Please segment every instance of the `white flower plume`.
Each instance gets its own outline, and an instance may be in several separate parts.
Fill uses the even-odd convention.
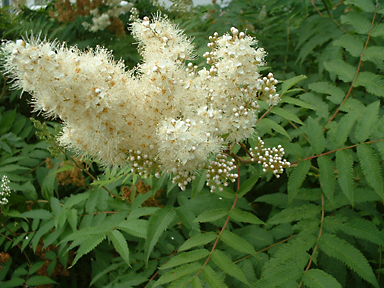
[[[165,18],[158,16],[151,20],[147,17],[132,24],[132,34],[138,41],[143,60],[134,70],[126,72],[122,62],[115,62],[109,52],[100,47],[87,52],[32,38],[28,40],[9,41],[1,46],[5,59],[4,68],[15,80],[15,85],[32,94],[35,110],[42,111],[48,116],[60,117],[65,127],[58,141],[63,145],[83,154],[98,158],[105,165],[125,165],[128,161],[134,170],[142,175],[165,173],[174,173],[174,179],[182,189],[193,177],[193,171],[209,167],[210,155],[220,155],[226,143],[245,140],[253,134],[259,108],[258,101],[264,101],[275,106],[280,98],[275,88],[276,81],[271,73],[266,78],[259,75],[259,66],[264,64],[265,51],[261,48],[255,49],[256,40],[232,27],[230,34],[219,37],[215,32],[208,45],[213,50],[204,54],[211,69],[199,70],[191,64],[185,65],[185,61],[193,58],[193,47],[189,39],[174,25]]]

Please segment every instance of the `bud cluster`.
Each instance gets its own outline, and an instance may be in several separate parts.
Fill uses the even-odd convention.
[[[275,147],[271,148],[264,148],[264,143],[259,136],[258,139],[258,145],[254,149],[250,148],[251,161],[262,165],[263,169],[263,172],[272,171],[278,179],[284,170],[282,169],[290,167],[290,162],[287,162],[283,157],[285,153],[284,149],[280,144],[276,149]]]
[[[2,181],[0,193],[0,205],[4,205],[8,204],[8,198],[10,195],[11,191],[9,185],[10,182],[7,176],[5,174],[2,178]]]
[[[206,175],[207,180],[206,185],[211,188],[211,192],[215,192],[218,186],[220,191],[223,189],[222,186],[228,186],[228,181],[234,182],[238,177],[238,173],[230,173],[237,167],[235,164],[235,159],[228,160],[227,156],[222,154],[218,154],[215,161],[210,160],[207,168]]]

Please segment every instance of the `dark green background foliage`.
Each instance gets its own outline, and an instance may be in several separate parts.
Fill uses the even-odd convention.
[[[0,247],[1,256],[9,254],[9,259],[1,264],[0,277],[1,287],[49,285],[53,287],[159,287],[327,287],[384,287],[382,260],[384,237],[383,201],[384,119],[382,98],[384,94],[384,7],[376,4],[374,0],[324,1],[268,0],[234,0],[225,8],[214,5],[196,7],[187,12],[163,11],[193,38],[200,57],[206,50],[207,37],[215,32],[225,33],[233,26],[258,38],[260,46],[268,52],[268,68],[280,82],[278,92],[283,95],[280,103],[258,122],[256,128],[268,148],[282,144],[286,151],[286,157],[293,165],[278,179],[261,171],[258,165],[240,167],[240,191],[235,186],[213,194],[204,185],[204,176],[199,176],[183,193],[165,177],[141,180],[126,169],[105,169],[90,161],[78,163],[72,153],[57,146],[54,137],[61,127],[55,119],[44,120],[37,114],[31,114],[27,94],[11,89],[4,74],[1,80],[0,115],[0,176],[7,175],[11,182],[12,193],[9,204],[1,208]],[[48,16],[51,4],[45,10],[33,11],[23,8],[17,15],[1,9],[1,31],[3,39],[15,39],[31,32],[83,48],[99,44],[113,50],[117,59],[122,58],[130,68],[140,61],[131,35],[119,38],[105,31],[93,33],[84,30],[82,26],[85,16],[65,25],[56,22]],[[160,9],[146,1],[136,1],[141,18]],[[79,186],[62,182],[76,171],[83,184]],[[233,150],[240,156],[247,156],[236,145]],[[255,145],[256,139],[248,139],[247,148]],[[129,13],[120,17],[125,24],[129,21]],[[36,123],[38,135],[30,117],[40,120]],[[194,62],[203,67],[202,57]]]

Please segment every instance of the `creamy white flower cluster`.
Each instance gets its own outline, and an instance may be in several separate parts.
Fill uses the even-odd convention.
[[[110,18],[113,17],[119,17],[119,15],[128,12],[132,8],[133,4],[126,1],[116,0],[107,0],[106,2],[108,10],[104,13],[100,13],[99,8],[96,8],[90,11],[90,15],[92,16],[92,24],[85,22],[82,23],[83,27],[91,32],[95,32],[103,30],[108,27],[111,23]]]
[[[5,174],[2,178],[2,182],[0,192],[0,205],[4,205],[8,204],[8,198],[10,195],[11,191],[9,185],[10,182],[7,176]]]
[[[126,72],[122,62],[114,62],[110,53],[102,48],[85,52],[32,38],[27,41],[6,42],[2,47],[5,58],[5,69],[16,81],[17,86],[32,94],[35,110],[41,110],[48,116],[57,116],[63,120],[64,126],[62,134],[59,138],[60,143],[83,154],[98,158],[105,165],[124,165],[128,162],[136,173],[146,176],[152,173],[159,177],[163,173],[174,173],[173,181],[183,189],[193,179],[195,170],[208,169],[210,187],[238,177],[230,172],[237,166],[228,164],[221,154],[228,143],[241,141],[251,136],[254,132],[260,100],[275,105],[279,99],[275,86],[277,82],[271,73],[263,79],[259,73],[259,66],[264,64],[265,51],[261,48],[255,49],[256,40],[232,27],[230,34],[219,37],[216,32],[208,46],[213,50],[205,55],[211,68],[199,70],[191,64],[185,66],[184,61],[192,58],[193,46],[185,35],[165,18],[158,16],[151,21],[148,17],[135,20],[131,26],[133,36],[138,40],[143,60],[134,70]],[[219,154],[218,158],[213,162],[209,159]],[[223,170],[219,165],[227,165]]]

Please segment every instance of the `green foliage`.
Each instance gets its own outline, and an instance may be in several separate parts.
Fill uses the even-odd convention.
[[[258,45],[268,51],[267,64],[279,81],[278,93],[282,95],[280,103],[268,111],[264,105],[255,128],[255,136],[242,145],[247,149],[256,145],[258,136],[262,137],[266,147],[282,146],[291,165],[280,178],[264,173],[259,165],[240,165],[238,181],[212,194],[205,187],[205,173],[197,174],[195,181],[182,192],[164,175],[159,179],[152,176],[146,180],[132,174],[129,167],[116,168],[104,167],[89,159],[77,159],[75,154],[58,146],[56,140],[59,123],[44,120],[38,115],[30,112],[27,92],[11,90],[5,74],[0,81],[3,88],[0,97],[0,178],[5,174],[9,179],[12,192],[7,205],[0,206],[0,259],[8,260],[0,264],[0,287],[37,286],[51,284],[57,287],[242,287],[384,287],[382,262],[384,220],[383,216],[384,110],[382,103],[384,92],[384,25],[382,21],[384,10],[373,0],[323,1],[233,0],[228,6],[210,5],[191,8],[188,12],[162,10],[194,39],[199,57],[193,60],[195,65],[204,66],[206,61],[200,57],[207,50],[206,39],[216,31],[220,34],[227,32],[233,26],[258,38]],[[3,8],[0,14],[2,39],[16,39],[30,31],[83,48],[102,45],[112,49],[117,60],[122,57],[129,68],[140,62],[132,37],[119,38],[106,30],[96,34],[84,30],[82,22],[91,20],[84,15],[65,25],[54,20],[47,13],[54,8],[51,4],[37,12],[24,7],[15,15]],[[150,14],[158,9],[147,1],[134,1],[141,17]],[[246,150],[237,145],[230,150],[250,163]],[[128,23],[129,13],[119,18]]]

